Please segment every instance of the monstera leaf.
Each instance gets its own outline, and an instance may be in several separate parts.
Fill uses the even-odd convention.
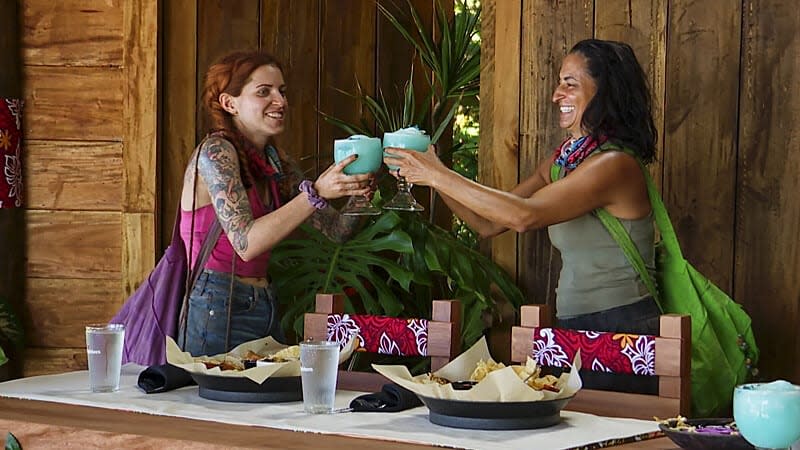
[[[390,316],[429,317],[432,299],[457,299],[463,304],[465,321],[462,327],[462,339],[467,346],[473,343],[484,333],[483,313],[494,308],[493,288],[517,308],[523,303],[522,294],[507,274],[492,261],[467,246],[444,230],[421,219],[416,215],[387,212],[346,243],[335,243],[311,227],[302,227],[305,238],[285,241],[272,251],[270,268],[280,300],[286,312],[283,321],[284,329],[292,328],[301,335],[303,314],[314,310],[314,300],[317,293],[343,292],[347,294],[346,311]]]
[[[413,255],[402,255],[403,265],[416,274],[426,274],[425,278],[418,284],[412,286],[411,302],[420,305],[430,304],[431,298],[458,299],[464,308],[464,322],[462,326],[462,337],[464,345],[468,346],[474,343],[483,333],[485,325],[482,319],[485,312],[494,312],[496,305],[495,299],[501,296],[517,309],[525,302],[521,292],[507,273],[493,261],[468,246],[447,231],[422,219],[418,215],[409,214],[402,225],[412,238],[414,249]]]
[[[397,316],[403,311],[403,305],[396,301],[393,286],[408,291],[414,274],[396,262],[397,255],[413,252],[411,237],[397,226],[401,220],[397,214],[389,213],[383,215],[346,243],[335,243],[309,226],[303,225],[300,229],[307,235],[300,239],[286,240],[273,250],[270,263],[270,268],[281,303],[285,305],[286,311],[283,322],[285,330],[292,326],[299,334],[301,330],[303,313],[314,310],[314,298],[317,293],[350,292],[357,294],[349,297],[346,306],[349,311],[360,310],[369,314]],[[359,308],[354,307],[352,299],[357,297],[360,302]]]

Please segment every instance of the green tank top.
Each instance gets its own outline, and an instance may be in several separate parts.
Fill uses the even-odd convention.
[[[549,226],[548,233],[552,244],[561,252],[562,266],[556,291],[557,318],[565,319],[579,315],[597,312],[634,303],[649,296],[649,292],[619,246],[597,217],[592,214],[587,214],[572,220]],[[649,271],[654,275],[654,231],[652,212],[645,218],[634,220],[620,220],[639,250]]]

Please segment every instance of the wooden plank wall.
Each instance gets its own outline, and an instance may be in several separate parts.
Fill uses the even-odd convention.
[[[205,68],[221,54],[236,48],[268,48],[285,62],[292,114],[282,144],[312,175],[330,162],[330,140],[343,134],[319,118],[318,109],[354,120],[358,108],[334,88],[353,92],[357,78],[368,91],[391,89],[392,80],[405,80],[403,59],[411,53],[370,3],[358,0],[245,0],[241,1],[179,0],[164,3],[144,0],[22,0],[26,152],[27,244],[25,324],[29,338],[25,373],[32,374],[84,367],[83,324],[108,319],[155,262],[158,237],[169,236],[184,166],[203,128],[197,100]],[[795,237],[800,207],[794,199],[800,165],[796,152],[800,128],[794,121],[800,112],[797,74],[800,68],[800,11],[793,0],[724,0],[719,2],[594,0],[484,0],[483,109],[480,173],[487,183],[506,188],[531,173],[535,164],[550,153],[561,137],[550,100],[561,58],[575,41],[590,36],[623,40],[632,44],[651,81],[662,147],[654,171],[689,260],[743,304],[751,314],[763,354],[761,368],[766,378],[784,377],[800,383],[800,294],[796,277],[800,264]],[[516,276],[532,303],[552,303],[559,262],[543,231],[496,239],[491,253]],[[427,15],[434,0],[412,0]],[[162,84],[157,84],[160,60],[164,65]]]
[[[206,68],[223,54],[236,49],[268,48],[284,62],[291,106],[287,131],[280,142],[312,177],[332,161],[331,141],[345,134],[319,118],[319,110],[353,121],[360,114],[355,102],[336,90],[355,91],[357,78],[367,93],[374,93],[377,87],[394,91],[394,83],[406,80],[412,50],[380,14],[375,3],[358,0],[245,0],[233,2],[214,0],[177,0],[163,3],[150,0],[67,0],[60,2],[22,0],[22,10],[25,99],[27,234],[26,294],[24,324],[29,336],[23,374],[30,375],[85,368],[84,324],[107,321],[152,268],[170,236],[178,201],[183,171],[192,150],[206,129],[198,101]],[[434,0],[412,0],[426,21],[431,22]],[[426,75],[417,63],[417,77]]]
[[[358,0],[247,0],[232,2],[209,0],[179,0],[165,4],[163,25],[165,70],[163,103],[165,118],[162,136],[164,149],[161,170],[163,220],[161,226],[161,237],[166,238],[170,235],[183,172],[192,150],[206,132],[205,120],[199,102],[205,70],[219,57],[233,50],[261,48],[274,54],[284,66],[289,106],[286,131],[278,141],[310,176],[314,177],[332,163],[332,141],[346,134],[321,118],[320,111],[348,120],[356,121],[360,113],[357,103],[339,90],[352,93],[357,92],[357,81],[366,93],[374,94],[380,88],[388,95],[401,88],[409,74],[409,62],[413,56],[411,48],[377,10],[376,3]],[[412,0],[413,4],[428,23],[432,20],[434,0]],[[425,73],[420,63],[415,63],[416,86],[423,86]],[[405,2],[383,1],[389,9],[405,13]]]
[[[22,0],[21,9],[25,111],[26,161],[25,167],[27,240],[26,293],[24,320],[28,345],[23,372],[28,375],[85,367],[84,324],[109,320],[134,285],[152,268],[155,256],[154,235],[156,176],[156,33],[158,2],[142,0],[68,0],[57,2],[45,0]]]
[[[741,303],[753,318],[755,334],[762,350],[761,372],[764,379],[785,378],[800,383],[800,280],[800,253],[795,236],[800,214],[800,205],[795,199],[800,171],[800,156],[792,150],[798,147],[800,103],[798,72],[800,68],[800,11],[794,1],[722,0],[714,3],[683,0],[655,0],[651,2],[630,2],[626,0],[521,0],[520,11],[503,0],[484,0],[484,9],[492,14],[483,26],[482,81],[492,80],[481,89],[494,90],[494,96],[482,94],[481,114],[481,174],[487,184],[506,188],[511,179],[527,177],[542,158],[547,157],[565,135],[556,125],[556,111],[551,99],[562,57],[577,40],[590,37],[621,40],[632,45],[649,78],[654,98],[654,114],[660,137],[659,161],[650,168],[661,189],[687,259]],[[515,248],[508,239],[494,241],[494,257],[508,267],[518,266],[516,275],[530,303],[552,303],[559,267],[557,252],[553,252],[544,231],[521,234]],[[521,41],[519,72],[498,69],[514,64],[498,57],[499,51]],[[519,112],[519,144],[516,155],[508,153],[515,124],[497,124],[498,118],[514,117]],[[519,103],[497,94],[503,86],[520,84]],[[497,24],[518,18],[521,26]],[[503,9],[506,19],[495,17]]]

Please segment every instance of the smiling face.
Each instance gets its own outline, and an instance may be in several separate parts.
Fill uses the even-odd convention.
[[[288,103],[286,97],[286,88],[281,70],[273,65],[263,65],[253,71],[239,96],[235,97],[225,93],[220,95],[220,104],[232,115],[235,126],[254,144],[258,146],[263,146],[268,138],[282,133],[284,129],[284,119]]]
[[[589,131],[581,129],[581,120],[585,111],[597,90],[596,83],[589,73],[586,58],[579,53],[570,53],[564,58],[559,75],[559,82],[551,100],[559,106],[559,126],[569,131],[570,135],[575,138],[585,135]]]

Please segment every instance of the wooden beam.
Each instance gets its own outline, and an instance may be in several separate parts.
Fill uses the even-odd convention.
[[[157,37],[160,2],[153,0],[129,0],[124,3],[123,15],[124,33],[123,45],[124,101],[124,138],[123,165],[124,195],[122,224],[123,250],[119,263],[122,267],[122,285],[124,297],[131,293],[133,287],[144,279],[155,264],[155,226],[157,201],[158,103],[158,42]],[[144,218],[150,223],[141,223]]]
[[[55,2],[50,0],[26,0],[17,2],[22,6],[24,28],[22,36],[24,64],[29,65],[56,66],[106,66],[121,67],[123,59],[123,47],[119,45],[123,38],[123,15],[118,12],[124,0],[63,0]]]
[[[520,76],[521,20],[522,0],[490,0],[483,3],[481,26],[480,125],[481,132],[478,157],[478,180],[481,184],[508,191],[518,184],[520,113]],[[507,232],[491,240],[491,257],[516,280],[518,276],[517,257],[517,233]]]
[[[735,258],[734,271],[734,298],[743,303],[753,319],[753,326],[761,352],[759,379],[784,378],[800,384],[800,300],[800,277],[796,276],[800,263],[800,243],[796,237],[800,207],[796,193],[800,192],[800,154],[792,149],[800,148],[800,128],[796,119],[800,116],[800,43],[796,35],[800,27],[800,9],[795,1],[745,0],[743,4],[743,30],[737,165]]]
[[[171,0],[163,5],[163,25],[159,32],[163,34],[163,56],[161,60],[163,64],[163,89],[159,89],[163,116],[158,153],[159,175],[158,183],[160,204],[156,213],[156,219],[161,225],[159,230],[161,246],[164,250],[170,241],[175,216],[180,200],[183,183],[183,174],[196,143],[196,113],[199,106],[199,99],[197,95],[197,75],[199,71],[197,63],[197,0]]]
[[[562,59],[577,41],[593,36],[593,3],[580,0],[570,0],[555,2],[547,0],[531,0],[523,3],[522,24],[520,99],[520,139],[519,178],[524,179],[532,175],[537,166],[546,158],[550,158],[555,148],[567,135],[558,126],[558,109],[551,101]],[[529,303],[554,305],[556,285],[560,268],[560,257],[550,243],[546,230],[537,230],[520,235],[518,247],[518,266],[524,275],[520,277],[519,284]]]

